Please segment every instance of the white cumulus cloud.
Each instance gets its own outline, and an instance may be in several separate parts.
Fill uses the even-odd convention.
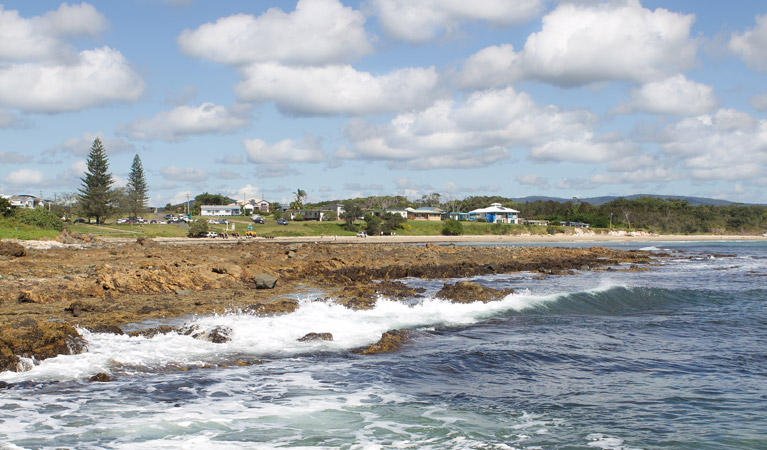
[[[272,63],[253,64],[242,71],[243,81],[234,88],[239,100],[253,102],[274,101],[278,109],[284,112],[297,115],[324,115],[367,114],[425,107],[441,94],[438,88],[438,75],[435,68],[408,68],[377,76],[367,72],[361,72],[348,65],[313,67],[295,67]]]
[[[213,133],[227,133],[249,125],[250,121],[238,108],[231,108],[206,102],[198,106],[180,106],[169,111],[164,111],[151,118],[139,118],[130,123],[119,128],[119,133],[138,140],[152,140],[181,141],[186,139],[190,135]]]
[[[729,43],[729,49],[735,54],[745,61],[749,66],[761,72],[767,72],[767,15],[759,15],[755,17],[756,25],[754,28],[750,28],[741,33],[737,32],[732,34]]]
[[[38,170],[24,169],[18,169],[20,170],[13,171],[7,174],[3,179],[4,183],[13,187],[36,187],[43,186],[46,180],[44,174]]]
[[[643,83],[663,78],[688,68],[695,62],[698,44],[689,34],[695,16],[676,13],[660,8],[653,11],[643,7],[638,0],[626,0],[617,2],[593,3],[562,3],[553,11],[543,17],[541,31],[531,34],[520,52],[516,54],[509,45],[485,49],[467,59],[458,77],[458,83],[461,87],[474,89],[497,86],[502,83],[511,83],[524,79],[533,79],[564,86],[575,86],[598,82],[618,80]]]
[[[372,124],[359,119],[351,120],[344,131],[354,146],[351,151],[335,157],[350,157],[389,161],[392,165],[419,168],[453,167],[457,168],[485,166],[508,158],[511,151],[527,152],[531,159],[584,162],[604,162],[620,157],[635,149],[615,134],[596,135],[592,130],[597,118],[586,111],[564,110],[554,106],[538,106],[525,92],[519,93],[510,88],[475,92],[456,105],[452,100],[442,100],[422,111],[399,114],[386,125]]]
[[[144,91],[144,82],[134,71],[119,51],[106,47],[96,49],[82,51],[68,64],[41,62],[29,62],[0,65],[0,105],[31,112],[54,113],[68,111],[76,111],[94,106],[99,106],[121,101],[137,101]]]
[[[372,47],[364,27],[365,17],[361,12],[344,6],[337,0],[299,0],[294,12],[286,13],[278,8],[271,8],[260,16],[239,14],[221,18],[214,23],[207,23],[194,30],[184,30],[178,38],[178,44],[184,54],[231,65],[243,65],[256,62],[275,61],[291,64],[316,64],[339,63],[350,61],[372,52]]]
[[[654,114],[689,115],[696,115],[705,113],[716,108],[717,103],[712,86],[688,80],[684,75],[678,74],[662,80],[650,82],[632,90],[630,94],[630,100],[617,108],[618,113],[627,113],[638,111]]]
[[[455,30],[463,21],[482,20],[499,27],[525,22],[537,16],[543,9],[543,2],[539,0],[483,0],[470,2],[463,0],[373,0],[372,5],[385,32],[394,37],[411,42],[420,43],[434,39],[438,34]]]

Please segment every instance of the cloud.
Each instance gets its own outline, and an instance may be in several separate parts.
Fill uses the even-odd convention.
[[[662,80],[650,82],[632,90],[628,102],[618,106],[616,113],[630,113],[634,111],[639,111],[654,114],[689,115],[696,115],[705,113],[716,108],[717,102],[711,86],[688,80],[682,73]]]
[[[755,109],[760,112],[767,112],[767,92],[764,92],[757,95],[750,97],[749,100],[750,105]]]
[[[235,165],[239,165],[244,162],[244,158],[240,155],[236,156],[232,155],[223,155],[223,156],[216,158],[214,162],[221,164]]]
[[[288,114],[303,115],[368,114],[422,108],[428,105],[441,94],[438,85],[439,78],[435,68],[407,68],[376,76],[368,72],[361,72],[348,65],[331,65],[319,67],[294,67],[273,63],[253,64],[242,70],[243,81],[235,87],[235,93],[241,101],[253,102],[274,101],[278,109]]]
[[[498,86],[526,79],[537,80],[564,86],[576,86],[598,82],[618,80],[644,83],[660,79],[688,68],[694,63],[697,51],[697,42],[690,38],[690,29],[695,16],[675,13],[659,8],[653,11],[642,7],[638,0],[626,0],[620,2],[598,3],[560,3],[555,10],[543,17],[541,31],[531,34],[520,52],[516,53],[510,45],[486,48],[468,58],[456,79],[459,86],[465,89],[478,89]]]
[[[46,180],[44,174],[38,170],[20,169],[19,170],[13,171],[7,174],[3,179],[4,183],[13,187],[38,187],[46,185]]]
[[[495,26],[507,26],[528,21],[539,14],[544,8],[541,0],[520,0],[511,2],[507,0],[489,0],[481,2],[467,2],[463,0],[426,0],[422,1],[402,0],[372,0],[372,6],[385,32],[396,38],[416,43],[421,43],[434,39],[438,34],[455,30],[463,21],[476,20],[484,20]]]
[[[243,198],[248,199],[259,199],[263,197],[258,187],[253,186],[250,184],[248,184],[235,191],[230,191],[234,196],[234,198],[239,200]]]
[[[336,157],[389,161],[395,167],[409,167],[422,169],[454,167],[459,168],[487,166],[510,157],[512,150],[522,151],[529,150],[528,155],[531,159],[585,162],[603,162],[618,158],[635,149],[615,134],[597,135],[591,130],[597,117],[585,111],[560,109],[554,106],[540,107],[525,92],[519,93],[510,88],[474,92],[457,105],[453,101],[442,100],[422,111],[399,114],[387,124],[374,124],[358,119],[351,120],[343,130],[354,147],[343,153],[336,152]]]
[[[767,120],[757,119],[744,112],[730,109],[721,109],[712,114],[707,114],[681,120],[664,128],[658,135],[659,146],[666,156],[680,162],[692,178],[703,180],[743,180],[764,176],[767,165]]]
[[[106,105],[115,102],[138,100],[144,91],[144,82],[133,70],[120,52],[108,47],[103,47],[98,49],[81,51],[71,62],[65,64],[42,62],[34,62],[0,65],[0,105],[18,109],[28,112],[55,113],[69,111],[76,111],[90,107]]]
[[[118,133],[137,140],[145,140],[184,141],[191,135],[231,132],[249,125],[250,121],[239,108],[231,108],[207,102],[197,106],[180,106],[169,111],[164,111],[151,118],[139,118],[128,124],[118,128]]]
[[[260,139],[243,140],[248,162],[257,164],[256,174],[263,177],[279,177],[298,173],[291,164],[300,163],[317,163],[325,161],[327,158],[321,146],[321,142],[308,134],[303,140],[298,142],[291,139],[287,139],[270,144]]]
[[[2,110],[0,110],[0,129],[14,127],[23,124],[23,121],[19,119],[16,115]]]
[[[564,177],[559,180],[555,185],[556,188],[562,190],[591,190],[597,187],[591,181],[582,178],[574,177]]]
[[[258,138],[243,141],[247,156],[248,161],[252,163],[265,164],[278,163],[304,163],[321,162],[326,160],[326,156],[323,151],[321,146],[321,142],[308,135],[303,141],[297,142],[290,139],[283,140],[273,144],[270,144]]]
[[[104,132],[83,132],[80,137],[72,137],[67,139],[62,143],[47,149],[44,153],[50,155],[54,155],[60,153],[65,153],[80,157],[84,157],[88,155],[95,139],[100,139],[108,155],[113,155],[125,153],[138,153],[137,147],[123,139],[117,138],[109,138],[104,136]]]
[[[750,67],[760,72],[767,72],[767,15],[757,15],[755,19],[756,27],[748,29],[742,33],[736,32],[732,34],[729,43],[729,48],[734,54],[738,56]]]
[[[94,36],[105,30],[107,26],[107,19],[92,6],[86,3],[75,5],[62,3],[56,11],[48,11],[44,16],[36,16],[28,19],[20,16],[18,10],[5,10],[0,4],[0,42],[4,42],[0,49],[0,60],[21,61],[48,59],[58,59],[68,56],[71,52],[71,46],[61,39],[62,37],[87,35]]]
[[[336,64],[350,61],[371,53],[373,49],[364,27],[365,17],[361,12],[344,6],[337,0],[299,0],[293,13],[286,13],[278,8],[271,8],[258,17],[244,14],[239,14],[221,18],[214,23],[207,23],[194,30],[184,30],[177,39],[181,51],[187,55],[230,65],[245,65],[257,62],[276,61],[288,64],[313,65]]]
[[[160,168],[160,174],[167,179],[175,181],[194,182],[201,182],[208,179],[208,173],[206,170],[197,168],[188,168],[178,167],[172,164],[171,166]]]
[[[543,190],[548,190],[550,187],[549,182],[538,174],[528,174],[522,175],[516,177],[517,182],[523,185],[531,186],[536,187]]]
[[[625,172],[605,174],[598,174],[592,175],[589,179],[590,182],[598,184],[641,184],[673,181],[686,177],[678,171],[676,171],[669,167],[659,166],[640,169]]]
[[[7,164],[17,164],[29,162],[32,158],[31,156],[25,155],[15,152],[4,152],[0,151],[0,163]]]

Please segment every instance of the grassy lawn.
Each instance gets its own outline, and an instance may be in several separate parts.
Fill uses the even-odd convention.
[[[272,216],[264,216],[265,224],[257,224],[252,222],[249,217],[226,217],[230,221],[229,230],[243,234],[250,225],[259,236],[350,236],[356,233],[342,229],[343,221],[320,222],[312,221],[293,221],[285,225],[278,225]],[[187,224],[171,224],[117,225],[113,219],[103,225],[72,223],[66,225],[70,232],[76,232],[104,237],[187,237],[188,228]],[[492,224],[473,222],[463,222],[464,235],[510,235],[527,233],[534,234],[547,234],[546,227],[503,224]],[[0,220],[0,238],[33,239],[55,238],[59,232],[52,230],[43,230],[33,226],[19,224],[5,220]],[[440,235],[445,222],[419,221],[407,221],[402,229],[396,230],[396,234],[406,236],[429,236]],[[226,225],[208,224],[209,230],[221,232],[226,230]],[[163,214],[145,216],[145,218],[159,220]],[[365,222],[359,221],[357,225],[361,228]],[[199,215],[192,219],[200,219]]]

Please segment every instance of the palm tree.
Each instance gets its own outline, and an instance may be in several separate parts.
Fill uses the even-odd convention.
[[[302,189],[299,188],[293,195],[295,199],[291,204],[290,208],[295,210],[303,208],[303,203],[307,196],[306,192]]]

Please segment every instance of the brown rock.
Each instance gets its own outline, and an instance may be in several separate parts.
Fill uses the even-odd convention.
[[[498,290],[482,286],[476,283],[465,281],[460,281],[453,284],[446,283],[440,291],[436,295],[437,298],[449,300],[455,303],[470,303],[480,301],[484,303],[495,300],[499,300],[509,294],[514,292],[513,289]]]
[[[156,327],[139,330],[128,333],[131,337],[141,336],[151,338],[161,334],[166,334],[178,331],[178,327],[166,325],[161,325]]]
[[[111,377],[107,374],[102,372],[103,373],[98,373],[90,378],[89,381],[94,382],[109,382],[111,381]]]
[[[243,269],[239,265],[232,263],[224,263],[213,266],[212,270],[214,273],[231,275],[233,277],[238,278],[242,275]]]
[[[29,357],[41,360],[56,356],[60,354],[74,354],[82,352],[85,348],[85,341],[72,325],[61,323],[39,322],[33,319],[28,319],[1,328],[0,333],[0,371],[11,370],[17,370],[18,356]]]
[[[281,299],[274,301],[254,304],[249,306],[249,309],[252,313],[261,315],[284,314],[291,313],[298,309],[298,301],[291,299]]]
[[[311,332],[302,337],[298,339],[299,342],[314,341],[319,341],[317,340],[326,341],[333,341],[333,334],[326,332],[319,333]]]
[[[116,325],[106,324],[98,324],[92,326],[84,327],[88,330],[93,333],[99,333],[120,335],[124,335],[123,331],[120,327]]]
[[[192,336],[194,339],[205,340],[214,343],[224,343],[229,341],[232,330],[230,327],[222,326],[218,326],[209,331],[201,331],[197,325],[193,325],[191,326],[184,327],[179,330],[180,334]]]
[[[401,330],[392,330],[384,333],[379,341],[363,349],[354,350],[353,353],[365,355],[394,352],[398,350],[412,339],[413,334],[412,330],[403,329]]]
[[[22,246],[20,244],[8,241],[0,241],[0,255],[8,257],[21,257],[26,256],[27,253],[25,248]]]

